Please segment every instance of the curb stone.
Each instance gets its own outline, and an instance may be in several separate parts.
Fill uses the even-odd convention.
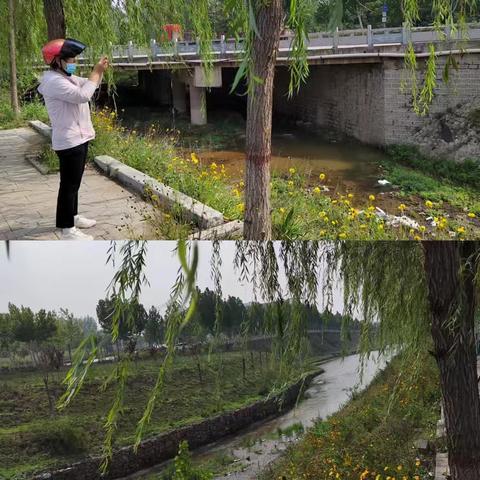
[[[94,163],[108,176],[117,180],[122,184],[128,187],[143,196],[147,186],[151,194],[157,197],[161,205],[170,210],[179,207],[188,220],[192,221],[202,229],[205,230],[225,224],[225,220],[222,213],[192,198],[185,194],[159,182],[153,178],[127,165],[112,157],[105,155],[101,155],[94,158]],[[29,125],[36,131],[43,136],[51,140],[51,127],[42,122],[37,120],[29,121]],[[221,238],[220,233],[217,233],[218,238]]]

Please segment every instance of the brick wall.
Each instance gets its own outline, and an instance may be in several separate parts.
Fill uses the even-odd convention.
[[[412,143],[412,134],[424,125],[425,117],[420,117],[413,112],[411,98],[408,89],[404,94],[400,91],[403,78],[409,80],[403,69],[403,60],[399,59],[394,61],[390,60],[385,63],[384,71],[385,93],[385,144],[400,143]],[[480,97],[480,55],[474,54],[469,54],[458,60],[458,70],[450,69],[450,78],[448,83],[443,82],[443,73],[447,57],[438,57],[437,80],[438,85],[433,103],[430,110],[429,116],[434,116],[458,105],[468,103]]]
[[[412,110],[411,96],[408,90],[401,92],[402,81],[408,80],[408,73],[404,72],[403,59],[386,59],[383,63],[373,64],[353,64],[312,66],[309,79],[298,94],[291,99],[287,98],[289,74],[285,68],[278,68],[274,93],[274,110],[276,115],[285,115],[291,118],[311,122],[316,130],[324,128],[333,129],[366,143],[381,145],[396,143],[412,143],[412,134],[425,123],[425,117],[419,117]],[[429,115],[435,115],[461,103],[467,103],[480,98],[480,54],[468,54],[458,59],[458,71],[451,69],[449,83],[445,84],[442,79],[446,57],[439,57],[437,76],[438,86],[433,104]]]
[[[320,131],[324,128],[333,129],[367,143],[383,144],[384,104],[383,69],[382,64],[366,64],[346,65],[313,66],[306,84],[302,86],[300,92],[290,99],[285,95],[288,91],[289,73],[285,68],[278,68],[274,92],[274,110],[276,115],[286,115],[295,119],[299,119],[313,123]]]

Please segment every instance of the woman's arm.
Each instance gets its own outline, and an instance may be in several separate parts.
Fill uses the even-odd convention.
[[[103,75],[103,73],[108,66],[108,59],[104,56],[95,66],[88,79],[77,77],[79,81],[79,85],[75,85],[66,78],[59,76],[52,86],[49,90],[48,94],[53,97],[70,103],[79,104],[89,102],[93,95],[96,89],[100,85]]]

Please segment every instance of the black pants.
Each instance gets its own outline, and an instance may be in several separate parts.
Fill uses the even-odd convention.
[[[56,151],[60,161],[60,184],[57,203],[56,220],[56,224],[57,228],[70,228],[74,226],[74,217],[78,212],[78,193],[84,171],[88,149],[88,142],[69,149]]]

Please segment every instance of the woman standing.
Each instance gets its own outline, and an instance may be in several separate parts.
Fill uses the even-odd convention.
[[[95,138],[95,134],[90,117],[89,101],[101,83],[104,71],[108,68],[108,60],[105,56],[96,64],[88,79],[73,75],[76,69],[75,57],[84,51],[87,46],[73,38],[52,40],[42,48],[44,60],[51,67],[43,75],[38,91],[43,95],[52,127],[52,147],[60,159],[60,184],[57,202],[56,227],[61,229],[61,235],[63,240],[93,240],[92,236],[85,234],[78,229],[92,228],[97,221],[78,215],[78,194],[86,162],[89,141]]]

